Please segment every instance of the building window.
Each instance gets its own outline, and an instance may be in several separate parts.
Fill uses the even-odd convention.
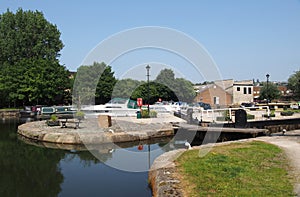
[[[244,94],[247,94],[247,89],[248,88],[244,87]]]
[[[248,94],[252,94],[252,90],[251,87],[248,87]]]
[[[237,91],[240,91],[240,87],[237,87]]]
[[[215,105],[219,105],[219,97],[214,97],[214,103]]]

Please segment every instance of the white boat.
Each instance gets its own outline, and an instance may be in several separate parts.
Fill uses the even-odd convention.
[[[153,105],[151,105],[149,106],[151,110],[157,111],[159,113],[171,113],[171,114],[179,110],[179,105],[172,104],[160,102],[157,102]]]
[[[85,113],[86,117],[96,117],[99,115],[121,116],[134,116],[138,115],[136,114],[139,110],[135,101],[128,99],[118,98],[114,98],[107,103],[103,105],[97,105],[85,106],[80,109]]]

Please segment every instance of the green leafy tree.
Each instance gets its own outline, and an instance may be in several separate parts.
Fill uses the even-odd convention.
[[[77,103],[80,109],[81,104],[90,104],[94,102],[96,89],[99,77],[101,73],[101,71],[96,68],[98,66],[80,66],[77,70],[77,72],[74,83],[73,90],[73,103]]]
[[[174,84],[175,79],[175,75],[173,71],[174,70],[168,69],[165,69],[161,70],[157,77],[155,81],[158,83],[164,84],[164,85],[172,87]]]
[[[6,105],[14,104],[15,105],[38,104],[57,104],[63,102],[64,91],[68,86],[68,73],[65,67],[60,65],[58,60],[59,52],[63,47],[63,43],[60,39],[60,33],[56,26],[47,21],[41,12],[37,11],[24,11],[20,8],[15,14],[9,11],[0,16],[0,91],[0,95]]]
[[[36,11],[24,11],[20,9],[14,14],[8,10],[5,14],[0,15],[0,64],[7,62],[11,65],[25,58],[35,58],[37,57],[49,60],[56,61],[57,57],[59,57],[59,51],[63,48],[63,44],[60,38],[60,33],[56,26],[47,21],[44,17],[42,12]]]
[[[262,87],[260,91],[260,94],[259,99],[263,100],[264,99],[268,99],[269,101],[270,102],[275,99],[276,99],[280,98],[281,94],[281,93],[276,84],[269,82],[268,84],[265,82]]]
[[[114,76],[114,72],[112,71],[110,66],[107,66],[104,62],[100,63],[94,62],[93,65],[87,66],[81,66],[78,68],[73,88],[73,102],[79,106],[86,104],[95,104],[104,103],[108,102],[111,98],[113,90],[116,80]]]
[[[174,93],[175,92],[177,97],[180,101],[191,102],[193,101],[196,95],[196,93],[194,89],[193,84],[189,81],[185,79],[181,78],[176,78],[175,83],[176,84]]]
[[[106,103],[110,100],[111,100],[114,87],[117,81],[115,77],[114,78],[114,73],[111,68],[112,67],[108,66],[104,63],[96,63],[93,65],[97,64],[102,71],[103,69],[103,73],[102,73],[98,83],[97,85],[96,94],[96,103]]]
[[[300,71],[297,71],[289,77],[288,82],[288,88],[292,90],[294,94],[294,99],[299,100],[300,98]]]
[[[138,94],[134,95],[133,94],[135,90],[136,89],[144,82],[137,81],[139,80],[127,79],[122,79],[117,81],[114,87],[112,95],[114,97],[127,98],[131,98],[135,99],[140,97],[137,96],[139,96]]]
[[[142,82],[142,84],[137,88],[136,88],[131,97],[132,99],[143,98],[145,104],[147,104],[148,102],[148,83],[144,82]],[[162,85],[152,81],[150,83],[149,81],[149,104],[152,104],[158,100],[159,97],[160,99],[160,93],[158,87]]]
[[[175,76],[174,72],[170,69],[163,69],[156,78],[155,82],[159,84],[158,89],[159,95],[162,99],[167,100],[171,100],[176,101],[181,100],[179,101],[191,102],[194,98],[196,94],[195,93],[193,86],[193,84],[189,81],[182,78],[175,78]]]

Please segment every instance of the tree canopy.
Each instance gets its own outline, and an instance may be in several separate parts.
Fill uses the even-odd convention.
[[[275,99],[277,99],[281,96],[281,92],[278,89],[277,85],[273,83],[269,82],[269,83],[264,82],[262,87],[260,91],[260,95],[259,97],[261,100],[266,99],[270,100],[268,101],[270,102]]]
[[[138,89],[140,85],[141,85],[146,82],[137,81],[139,80],[127,79],[122,79],[117,81],[114,87],[112,95],[114,97],[126,98],[130,98],[135,99],[140,97],[141,96],[140,93],[137,93],[136,89]]]
[[[44,17],[43,13],[38,11],[24,11],[20,8],[15,14],[8,10],[8,11],[0,16],[0,64],[4,63],[8,63],[12,65],[21,60],[25,58],[31,59],[34,58],[40,58],[55,61],[59,55],[60,50],[63,48],[63,44],[60,38],[60,33],[56,26],[47,21]]]
[[[155,80],[149,82],[149,103],[152,104],[160,99],[168,101],[184,101],[191,102],[195,96],[195,92],[193,88],[193,84],[189,81],[181,78],[175,78],[174,72],[170,69],[163,69],[159,74]],[[144,104],[148,103],[148,83],[144,81],[140,81],[131,79],[122,79],[120,80],[116,80],[114,86],[101,86],[101,89],[106,89],[107,92],[112,94],[106,94],[111,97],[115,97],[128,98],[136,100],[138,98],[143,98]],[[111,79],[111,81],[115,80],[112,76],[112,71],[104,75],[108,77],[106,80]],[[96,83],[91,80],[87,83]],[[85,87],[89,87],[89,85],[85,83]],[[89,93],[85,93],[86,97]],[[107,84],[102,82],[102,85]],[[88,78],[86,75],[84,78]],[[101,77],[104,76],[103,73]],[[102,79],[98,82],[102,81]],[[110,92],[112,89],[112,93]]]
[[[193,84],[189,81],[185,79],[181,78],[175,78],[175,75],[172,69],[162,69],[156,78],[155,82],[159,84],[163,87],[160,87],[161,91],[159,91],[161,95],[160,95],[162,99],[167,100],[171,100],[176,101],[181,100],[179,101],[192,102],[196,94],[193,87]]]
[[[37,11],[24,11],[20,8],[15,14],[8,10],[7,12],[0,15],[0,96],[2,100],[2,105],[8,105],[13,104],[17,106],[33,104],[49,104],[47,105],[63,103],[64,91],[70,87],[68,72],[64,66],[60,65],[58,59],[60,50],[64,47],[60,37],[60,33],[56,26],[47,21],[41,12]]]
[[[300,100],[300,71],[297,71],[289,77],[288,82],[288,88],[292,90],[294,94],[294,99],[299,100]]]
[[[78,68],[73,88],[73,103],[77,103],[80,109],[80,105],[89,104],[102,104],[107,102],[111,99],[112,95],[113,89],[117,80],[114,76],[114,72],[112,71],[111,67],[102,62],[100,63],[94,62],[93,65],[83,65]]]

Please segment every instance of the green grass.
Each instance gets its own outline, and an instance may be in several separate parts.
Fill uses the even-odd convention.
[[[248,143],[242,143],[226,145],[214,148],[204,157],[198,157],[199,150],[192,150],[186,152],[178,158],[176,162],[179,170],[179,173],[182,178],[182,183],[187,196],[294,196],[293,190],[292,179],[287,173],[288,165],[287,161],[281,149],[273,145],[261,142],[252,142]]]
[[[293,111],[295,113],[300,113],[300,110],[298,109],[291,109],[291,111]]]
[[[4,111],[15,110],[21,110],[23,108],[1,108],[0,111]]]

